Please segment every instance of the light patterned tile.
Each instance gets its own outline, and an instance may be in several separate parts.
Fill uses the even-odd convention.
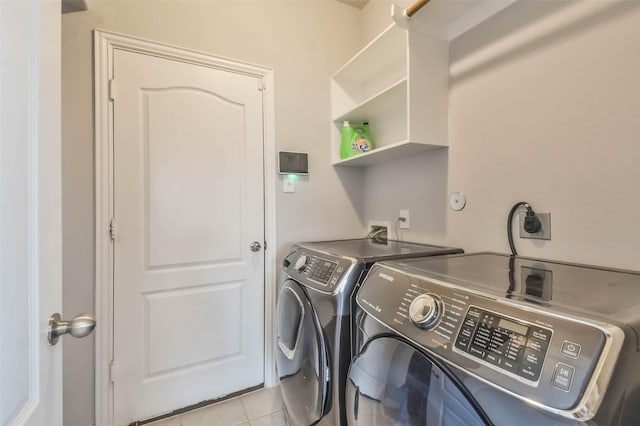
[[[280,411],[255,419],[251,420],[251,426],[287,426],[284,411]]]
[[[240,399],[236,398],[223,402],[219,403],[191,412],[185,414],[181,416],[181,426],[209,426],[213,425],[228,426],[234,426],[249,422],[246,413]]]
[[[241,397],[242,403],[250,420],[251,420],[282,410],[284,406],[279,388],[269,388],[254,392]]]

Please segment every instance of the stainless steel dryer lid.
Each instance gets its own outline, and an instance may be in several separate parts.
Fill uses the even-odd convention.
[[[626,323],[640,330],[640,272],[618,270],[607,268],[520,257],[513,258],[507,255],[491,253],[475,253],[462,255],[413,259],[385,262],[384,264],[421,276],[430,277],[464,286],[490,296],[520,300],[548,307],[558,311],[568,311],[579,312],[590,317],[594,316]]]
[[[338,256],[352,258],[362,262],[368,263],[397,258],[401,258],[421,256],[431,256],[447,254],[463,253],[462,249],[456,248],[389,240],[385,243],[379,243],[367,238],[361,239],[353,239],[299,243],[296,245],[308,249],[331,254]]]

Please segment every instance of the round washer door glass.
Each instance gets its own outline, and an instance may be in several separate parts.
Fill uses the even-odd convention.
[[[279,294],[277,312],[277,348],[276,361],[281,391],[289,422],[293,425],[309,425],[318,421],[322,416],[327,393],[327,381],[328,361],[321,328],[311,304],[304,292],[296,282],[289,280],[283,284]]]
[[[466,395],[459,389],[457,384],[424,354],[400,340],[387,337],[382,337],[370,341],[359,355],[352,361],[347,382],[346,408],[348,425],[404,425],[437,426],[443,425],[454,426],[483,426],[487,424]]]

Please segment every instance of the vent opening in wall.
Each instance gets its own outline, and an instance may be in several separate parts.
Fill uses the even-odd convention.
[[[369,221],[369,230],[367,236],[369,238],[373,241],[382,244],[387,244],[389,226],[390,226],[389,222],[381,221]]]

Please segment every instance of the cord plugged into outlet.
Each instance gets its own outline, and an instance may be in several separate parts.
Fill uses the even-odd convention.
[[[513,242],[512,227],[512,223],[516,210],[520,207],[526,208],[526,212],[525,215],[520,215],[520,238],[529,238],[551,240],[550,225],[550,213],[536,213],[528,202],[520,201],[513,206],[509,213],[507,223],[507,232],[508,242],[511,250],[512,256],[518,256]]]

